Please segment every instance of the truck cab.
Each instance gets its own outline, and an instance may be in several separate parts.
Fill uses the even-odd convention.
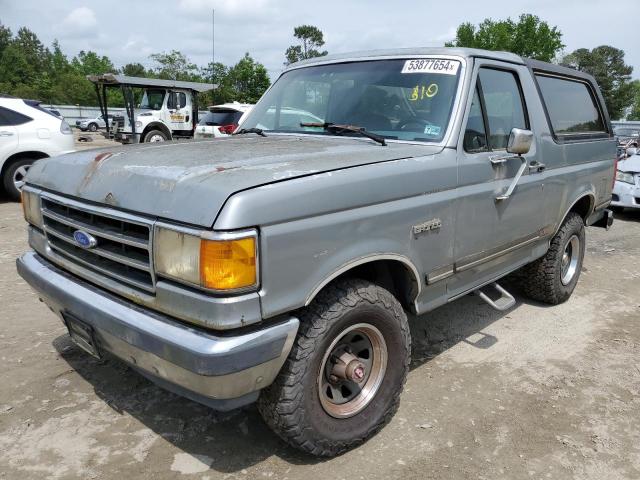
[[[118,88],[122,91],[125,102],[125,114],[114,116],[112,127],[107,129],[106,135],[122,143],[140,143],[159,142],[182,138],[193,138],[198,119],[198,110],[197,93],[209,90],[216,86],[202,83],[131,77],[121,75],[107,74],[98,76],[87,76],[95,84],[102,112],[108,112],[106,88]]]

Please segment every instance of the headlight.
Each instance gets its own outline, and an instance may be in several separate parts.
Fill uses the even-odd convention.
[[[139,130],[143,129],[142,128],[142,122],[140,121],[136,121],[135,124],[135,128]]]
[[[43,221],[40,206],[40,200],[38,195],[32,191],[30,191],[26,188],[23,188],[21,192],[21,199],[23,210],[25,220],[29,223],[40,228],[42,228]]]
[[[232,291],[257,287],[258,283],[257,230],[223,233],[212,232],[182,231],[157,225],[154,232],[154,260],[156,272],[160,275],[207,289],[218,291]]]
[[[633,173],[618,171],[620,170],[616,171],[616,180],[619,181],[631,184],[635,184],[635,181]]]

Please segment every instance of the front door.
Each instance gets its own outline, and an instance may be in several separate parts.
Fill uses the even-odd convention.
[[[169,124],[172,131],[181,130],[192,130],[192,108],[191,95],[179,91],[177,92],[171,92],[168,98],[169,120]]]
[[[536,170],[528,167],[540,160],[534,141],[530,151],[522,157],[507,154],[506,149],[512,128],[532,129],[522,88],[522,79],[529,74],[526,67],[479,59],[475,64],[473,88],[458,148],[458,184],[459,196],[456,207],[456,232],[454,250],[456,275],[447,283],[450,296],[461,294],[473,287],[490,280],[504,270],[530,256],[532,246],[539,242],[544,230],[544,209],[543,184]],[[514,180],[522,162],[526,162],[523,174],[508,198],[504,198]]]

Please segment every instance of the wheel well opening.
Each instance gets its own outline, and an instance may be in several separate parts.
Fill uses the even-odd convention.
[[[3,175],[8,167],[14,162],[21,159],[27,158],[37,160],[44,158],[48,158],[50,156],[45,153],[37,151],[28,151],[16,153],[7,158],[2,167],[1,174]]]
[[[333,279],[333,282],[346,278],[357,278],[369,281],[378,285],[386,289],[393,294],[405,309],[415,313],[414,301],[418,292],[418,280],[411,269],[401,261],[393,260],[376,260],[356,266]]]
[[[574,212],[581,216],[585,222],[590,214],[592,209],[592,197],[589,195],[585,195],[578,200],[571,208],[568,212]]]
[[[172,137],[172,136],[171,132],[167,126],[162,123],[156,122],[157,123],[152,123],[146,126],[143,131],[140,138],[144,139],[148,132],[152,130],[158,130],[162,131],[166,136],[167,134],[167,138],[169,141]]]

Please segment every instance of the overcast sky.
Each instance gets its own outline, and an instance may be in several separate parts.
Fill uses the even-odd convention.
[[[71,57],[81,50],[93,50],[110,57],[117,67],[134,61],[151,67],[148,54],[175,49],[187,54],[197,65],[204,65],[211,60],[211,12],[215,7],[215,60],[232,65],[246,52],[265,65],[273,79],[281,72],[286,48],[293,43],[292,33],[294,27],[301,24],[314,24],[324,32],[327,50],[331,53],[394,47],[439,46],[454,37],[456,27],[465,20],[476,24],[488,17],[496,19],[515,18],[521,13],[533,13],[561,29],[567,53],[577,48],[609,44],[626,51],[626,62],[634,67],[634,78],[640,78],[640,41],[637,33],[640,4],[639,0],[537,0],[533,1],[473,0],[452,1],[410,0],[315,1],[283,0],[186,0],[169,1],[150,0],[106,1],[0,0],[0,21],[15,31],[22,25],[31,28],[47,46],[57,37],[66,55]]]

